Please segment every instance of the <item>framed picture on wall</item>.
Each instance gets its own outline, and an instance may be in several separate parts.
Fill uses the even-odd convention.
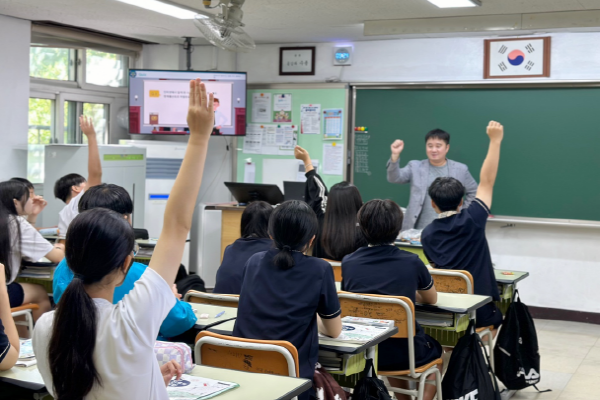
[[[484,40],[484,78],[488,79],[550,77],[551,49],[551,37],[534,37],[532,38],[496,39]]]
[[[315,47],[281,47],[280,52],[279,75],[315,75]]]

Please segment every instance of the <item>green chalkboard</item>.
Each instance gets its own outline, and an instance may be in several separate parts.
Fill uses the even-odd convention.
[[[390,198],[405,207],[409,199],[410,185],[388,184],[386,177],[386,163],[390,155],[390,145],[394,139],[404,139],[405,147],[401,157],[401,167],[411,160],[426,159],[424,135],[434,128],[444,129],[451,134],[449,158],[467,164],[472,175],[478,181],[481,166],[489,143],[485,129],[490,120],[500,121],[506,129],[501,152],[500,167],[495,188],[492,212],[497,215],[565,219],[600,220],[600,88],[474,88],[467,89],[357,89],[355,125],[368,127],[368,133],[355,133],[354,138],[354,181],[365,199]]]
[[[262,88],[258,89],[249,89],[247,96],[247,122],[252,124],[252,94],[257,93],[271,93],[273,98],[276,94],[292,94],[292,122],[288,123],[299,127],[301,104],[319,104],[322,111],[326,109],[343,109],[343,136],[341,140],[323,140],[323,135],[310,134],[308,135],[298,134],[298,144],[306,149],[313,159],[319,160],[320,164],[319,171],[326,185],[330,187],[344,179],[343,175],[333,175],[323,174],[323,144],[335,142],[338,146],[344,146],[347,129],[346,105],[347,101],[348,89],[339,84],[337,88],[295,88],[292,85],[275,89]],[[243,138],[238,138],[238,147],[236,179],[239,183],[244,181],[244,169],[248,158],[255,164],[255,183],[263,183],[263,161],[267,159],[293,159],[293,156],[253,154],[247,154],[243,152]],[[274,123],[259,123],[263,125],[278,125]],[[323,131],[323,120],[321,128]]]

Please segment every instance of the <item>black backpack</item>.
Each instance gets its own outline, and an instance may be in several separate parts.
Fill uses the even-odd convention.
[[[389,394],[388,390],[382,380],[378,379],[375,372],[372,359],[367,359],[365,368],[363,372],[364,377],[359,380],[355,386],[351,398],[353,400],[393,400]],[[371,377],[368,377],[369,370],[371,373]]]
[[[444,400],[453,400],[457,399],[464,400],[500,400],[500,396],[498,387],[498,383],[494,374],[489,365],[489,359],[481,338],[475,332],[474,321],[471,321],[465,335],[459,340],[452,353],[447,371],[442,382],[442,391]],[[482,349],[485,351],[485,359],[483,354]]]
[[[509,307],[501,330],[498,336],[494,351],[495,363],[495,370],[498,377],[509,390],[520,390],[535,385],[540,382],[540,359],[537,336],[534,323],[526,305],[521,302],[516,289],[512,302]]]

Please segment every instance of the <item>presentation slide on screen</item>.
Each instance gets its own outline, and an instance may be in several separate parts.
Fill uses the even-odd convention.
[[[190,71],[134,70],[130,70],[129,77],[129,132],[135,134],[154,134],[165,135],[169,134],[182,135],[189,134],[187,123],[187,112],[189,104],[189,83],[191,79],[201,78],[208,92],[214,94],[214,128],[212,134],[217,135],[245,136],[246,131],[246,74],[242,72]]]
[[[187,108],[189,103],[189,81],[167,80],[144,80],[143,126],[157,126],[186,127]],[[233,82],[205,82],[207,92],[211,92],[214,94],[215,126],[227,127],[231,127],[233,123],[233,109],[232,104],[233,86]]]

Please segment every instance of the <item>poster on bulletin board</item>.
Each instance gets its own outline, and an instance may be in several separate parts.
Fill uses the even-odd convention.
[[[321,104],[301,104],[301,125],[300,134],[320,134],[321,108]]]
[[[338,140],[342,138],[343,132],[343,110],[340,108],[336,109],[326,109],[323,111],[324,117],[324,134],[323,138],[327,140]]]
[[[274,96],[273,113],[273,122],[277,123],[284,122],[292,122],[292,94],[277,94]]]

